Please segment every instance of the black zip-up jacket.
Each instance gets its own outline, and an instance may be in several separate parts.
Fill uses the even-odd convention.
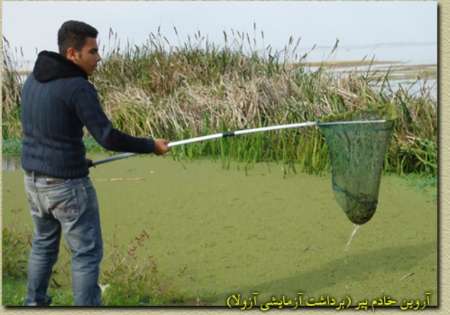
[[[101,107],[95,87],[87,79],[87,75],[80,67],[64,57],[54,52],[43,51],[39,54],[32,73],[28,77],[23,87],[21,107],[21,118],[23,130],[22,153],[22,168],[27,171],[33,171],[53,177],[62,178],[77,178],[89,175],[88,165],[85,155],[85,148],[82,140],[83,134],[82,129],[84,125],[98,143],[108,150],[121,152],[150,153],[154,151],[154,139],[133,137],[114,129],[111,122],[107,117]]]

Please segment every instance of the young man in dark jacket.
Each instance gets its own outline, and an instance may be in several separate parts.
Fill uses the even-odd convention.
[[[70,248],[72,255],[72,286],[75,305],[92,306],[101,304],[101,291],[98,284],[99,268],[103,253],[103,248],[96,192],[89,178],[89,164],[85,156],[85,149],[82,139],[84,125],[100,145],[109,150],[125,152],[165,154],[169,149],[167,141],[163,139],[139,138],[130,136],[115,129],[101,108],[95,87],[88,81],[88,76],[93,73],[100,59],[96,38],[98,33],[96,29],[86,23],[75,21],[66,21],[58,31],[59,53],[44,51],[39,54],[32,73],[25,82],[22,93],[22,113],[23,139],[22,166],[25,171],[25,186],[34,225],[34,233],[28,267],[28,287],[25,305],[36,306],[49,305],[52,299],[46,294],[53,266],[57,259],[61,232]]]

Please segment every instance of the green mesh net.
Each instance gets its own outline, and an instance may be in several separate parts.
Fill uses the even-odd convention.
[[[395,115],[373,111],[364,112],[341,115],[327,118],[333,122],[319,122],[319,127],[323,134],[328,147],[332,170],[332,187],[338,203],[352,223],[363,224],[369,221],[374,214],[377,207],[380,182],[384,159],[392,135]],[[385,122],[377,123],[357,123],[365,120],[385,120]],[[354,123],[340,123],[339,120],[352,121]]]

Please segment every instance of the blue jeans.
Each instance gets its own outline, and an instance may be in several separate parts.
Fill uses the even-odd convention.
[[[72,254],[72,284],[74,304],[78,306],[92,306],[101,305],[101,291],[98,283],[100,263],[103,255],[103,245],[100,224],[98,203],[96,193],[91,181],[88,177],[73,179],[59,179],[26,174],[24,179],[26,192],[34,225],[34,230],[31,251],[28,264],[28,272],[27,295],[24,305],[33,306],[45,306],[50,305],[51,299],[47,294],[48,287],[53,265],[57,261],[61,231]]]

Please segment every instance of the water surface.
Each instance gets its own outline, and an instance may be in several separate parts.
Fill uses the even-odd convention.
[[[405,179],[395,176],[382,176],[379,205],[373,218],[359,229],[346,252],[344,248],[354,227],[334,200],[330,175],[318,176],[295,173],[284,177],[280,164],[258,164],[246,174],[242,165],[234,164],[230,170],[223,169],[221,163],[207,160],[181,163],[166,157],[135,157],[99,166],[91,171],[91,176],[98,194],[105,247],[105,257],[102,268],[107,269],[111,263],[110,256],[114,240],[125,254],[135,238],[145,232],[150,236],[136,251],[140,260],[152,255],[156,261],[159,272],[166,276],[173,287],[189,296],[197,296],[211,304],[223,305],[226,297],[234,293],[250,294],[256,290],[261,292],[261,298],[284,294],[294,296],[300,291],[310,296],[330,295],[341,297],[349,293],[354,299],[375,298],[385,293],[397,298],[422,298],[426,289],[433,293],[432,302],[436,304],[437,284],[437,203],[432,191],[421,191]],[[3,223],[31,233],[32,227],[23,187],[22,170],[3,170]],[[55,275],[59,284],[70,285],[66,272]],[[69,261],[65,250],[56,268],[67,268]]]

